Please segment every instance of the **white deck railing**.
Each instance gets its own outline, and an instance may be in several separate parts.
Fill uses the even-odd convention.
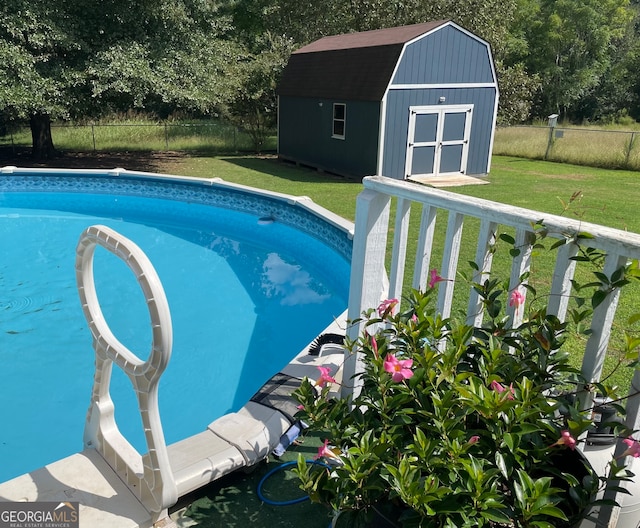
[[[499,229],[515,230],[515,244],[519,251],[510,264],[510,290],[518,286],[524,273],[530,270],[534,238],[534,223],[543,221],[547,236],[568,241],[558,249],[550,289],[548,312],[565,320],[576,266],[577,245],[574,241],[580,238],[580,246],[601,250],[606,254],[603,272],[609,277],[631,259],[640,259],[640,235],[553,215],[497,203],[383,177],[376,176],[363,179],[364,189],[358,197],[357,203],[348,316],[349,320],[357,319],[364,310],[377,307],[381,300],[387,298],[401,299],[404,282],[417,289],[425,289],[430,268],[437,268],[441,277],[456,278],[466,220],[472,219],[478,242],[473,257],[478,268],[474,281],[478,281],[491,270],[493,257],[492,248]],[[595,310],[582,364],[582,373],[587,381],[600,381],[612,328],[618,305],[620,290],[615,288]],[[419,234],[415,262],[407,262],[407,245],[411,208],[421,205]],[[454,290],[459,281],[447,280],[438,284],[437,310],[446,318],[451,313]],[[475,325],[482,321],[481,300],[471,288],[468,295],[467,322]],[[640,398],[634,397],[627,401],[627,425],[631,430],[640,428]],[[443,230],[435,228],[441,217],[446,223],[441,262],[431,262],[434,237]],[[360,369],[356,356],[347,354],[345,358],[344,379],[349,379]],[[515,326],[521,322],[523,311],[510,307],[507,312]],[[350,339],[356,339],[362,329],[357,324],[348,329]],[[640,386],[640,371],[635,371],[631,391]],[[390,219],[391,199],[395,200],[396,218]],[[392,250],[388,251],[388,235],[391,230],[393,234]],[[603,511],[601,516],[611,517],[611,511]],[[581,233],[589,233],[589,238],[577,237]]]

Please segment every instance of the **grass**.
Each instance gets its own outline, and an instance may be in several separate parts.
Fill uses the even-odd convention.
[[[557,128],[552,136],[551,144],[549,144],[551,131],[547,126],[537,127],[514,126],[496,129],[494,154],[501,155],[515,156],[532,159],[546,159],[558,162],[608,168],[623,168],[640,170],[639,132],[634,130],[626,131],[589,128],[585,127]]]
[[[490,184],[450,188],[454,192],[527,208],[546,213],[557,214],[619,229],[640,233],[640,216],[635,205],[640,203],[640,173],[627,170],[613,170],[584,166],[532,160],[506,156],[494,156],[488,180]],[[193,155],[170,156],[163,162],[157,162],[149,170],[174,174],[208,178],[219,177],[228,181],[297,196],[308,196],[320,205],[349,220],[355,219],[356,198],[362,189],[360,182],[277,161],[273,156],[213,156]],[[640,290],[636,284],[624,289],[615,324],[620,327],[640,306]],[[535,284],[542,295],[548,287],[553,265],[550,258],[535,258],[534,270],[541,279]],[[471,259],[475,250],[474,223],[469,221],[465,226],[461,263]],[[439,229],[433,251],[432,266],[439,266],[442,253],[442,236],[445,222],[439,222]],[[413,262],[418,235],[417,224],[413,221],[409,239],[408,262]],[[576,364],[580,362],[584,348],[584,340],[575,339],[568,343]],[[454,309],[462,312],[466,307],[466,300],[456,290]],[[630,372],[616,373],[615,382],[624,386],[629,384]],[[607,361],[607,372],[615,369],[616,357],[614,353]],[[503,277],[505,269],[496,263],[495,268]],[[568,208],[572,196],[578,197]]]
[[[490,185],[470,186],[455,188],[455,192],[499,202],[559,215],[563,214],[589,222],[629,231],[640,233],[640,217],[637,213],[637,205],[640,201],[640,173],[626,170],[613,170],[501,156],[494,156],[489,177]],[[564,206],[576,192],[581,196],[566,212]]]
[[[489,178],[490,185],[474,185],[452,188],[454,192],[536,210],[541,212],[560,215],[634,232],[640,232],[640,217],[636,212],[636,204],[640,202],[640,175],[632,171],[611,170],[501,156],[494,156]],[[201,157],[191,156],[168,163],[162,170],[170,173],[208,178],[217,177],[233,182],[288,194],[309,196],[317,203],[347,219],[354,220],[356,197],[363,188],[359,182],[279,162],[272,158],[242,157]],[[553,259],[549,256],[534,257],[532,284],[538,289],[541,299],[550,286],[550,278],[553,271]],[[618,326],[634,313],[640,297],[640,288],[632,284],[623,293],[616,322]],[[478,222],[466,222],[459,268],[464,271],[464,262],[473,259]],[[431,262],[438,267],[442,257],[442,244],[446,222],[439,221]],[[580,363],[585,343],[585,339],[576,337],[570,340],[566,347],[572,352],[576,366]],[[465,311],[469,290],[456,288],[454,300],[454,314]],[[408,262],[413,262],[418,234],[418,222],[412,222],[409,239]],[[628,370],[614,373],[613,382],[628,387],[631,374]],[[615,371],[618,357],[614,352],[607,360],[605,371]],[[500,276],[507,276],[507,264],[495,262],[494,269]],[[614,346],[619,346],[621,336],[619,331]],[[592,279],[583,272],[583,281]],[[570,204],[572,196],[578,197]],[[419,211],[411,217],[419,217]]]
[[[201,152],[209,154],[218,153],[253,152],[253,143],[248,135],[233,125],[217,120],[186,122],[179,121],[160,123],[139,118],[83,124],[52,124],[52,137],[55,147],[63,151],[148,151],[179,150]],[[0,137],[0,145],[27,146],[31,145],[31,133],[29,127],[20,127],[8,136]],[[276,150],[276,139],[274,135],[266,143],[264,150]]]
[[[554,214],[563,214],[586,221],[640,233],[640,217],[637,213],[637,205],[640,201],[640,173],[632,171],[612,170],[494,155],[489,180],[491,185],[474,185],[450,188],[454,192]],[[208,178],[219,177],[227,181],[298,196],[303,195],[309,196],[317,203],[350,220],[355,218],[356,197],[362,189],[360,182],[277,161],[271,157],[240,156],[230,157],[210,157],[188,156],[167,162],[159,168],[167,173]],[[571,210],[564,211],[563,202],[567,203],[576,192],[583,196],[571,205]]]
[[[191,156],[166,163],[166,173],[207,178],[219,177],[227,181],[244,185],[297,196],[308,196],[318,204],[345,218],[354,221],[356,198],[362,188],[360,182],[306,168],[299,167],[293,164],[279,162],[273,157],[238,156],[230,157],[203,157]]]

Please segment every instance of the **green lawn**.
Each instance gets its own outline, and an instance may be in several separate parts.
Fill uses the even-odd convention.
[[[582,193],[582,199],[574,203],[567,215],[579,218],[585,221],[640,233],[640,217],[637,212],[637,205],[640,201],[640,172],[619,170],[612,170],[507,157],[497,156],[493,158],[490,176],[491,185],[469,186],[451,189],[460,193],[555,214],[563,214],[563,202],[568,202],[574,193]]]
[[[231,182],[296,196],[309,196],[316,203],[347,219],[353,220],[355,216],[355,204],[357,195],[362,189],[360,181],[351,180],[307,168],[298,167],[294,164],[279,162],[273,157],[238,156],[236,157],[188,157],[179,159],[166,165],[164,171],[173,174],[209,178],[218,177]]]
[[[575,202],[566,214],[579,217],[586,221],[640,233],[640,219],[636,207],[640,200],[640,173],[631,171],[610,170],[499,156],[494,156],[488,181],[491,185],[476,185],[448,188],[454,192],[556,214],[563,214],[563,201],[567,203],[575,192],[582,192],[582,199]],[[277,161],[272,158],[240,157],[186,157],[166,165],[164,171],[176,174],[209,178],[216,177],[229,181],[289,194],[309,196],[317,203],[344,217],[353,220],[355,213],[355,200],[362,187],[359,181],[351,180]]]
[[[640,203],[640,173],[628,171],[610,170],[499,156],[493,158],[488,185],[472,185],[448,189],[453,192],[523,207],[543,212],[581,219],[585,221],[640,233],[640,217],[636,211],[636,204]],[[360,181],[351,180],[280,162],[273,158],[239,157],[186,157],[168,164],[163,170],[169,173],[209,178],[218,177],[228,181],[288,194],[309,196],[317,203],[345,218],[354,220],[356,197],[362,189]],[[640,300],[640,288],[633,284],[623,292],[616,324],[620,327],[635,312]],[[532,283],[542,293],[549,287],[553,264],[553,258],[543,255],[534,259],[534,271],[538,279],[532,278]],[[471,260],[475,251],[474,221],[466,225],[460,262]],[[446,222],[442,221],[438,226],[431,264],[439,267],[442,251],[442,236]],[[584,338],[574,338],[567,344],[578,365],[584,348]],[[418,233],[418,221],[412,223],[409,240],[408,263],[413,261]],[[466,291],[459,295],[457,288],[454,300],[454,314],[466,310]],[[623,386],[628,384],[631,372],[616,373],[615,381]],[[507,274],[506,262],[502,267],[496,262],[493,269],[503,277]],[[614,368],[616,361],[614,353],[607,363],[608,371]],[[579,197],[569,205],[572,195]],[[467,270],[462,263],[460,269]]]

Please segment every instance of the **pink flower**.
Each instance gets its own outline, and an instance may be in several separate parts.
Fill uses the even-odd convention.
[[[388,315],[393,313],[394,308],[398,305],[399,301],[395,298],[385,300],[378,306],[377,310],[380,318],[383,318]]]
[[[438,269],[434,268],[430,270],[430,277],[428,283],[429,288],[432,288],[439,282],[447,280],[445,279],[439,275],[437,270]]]
[[[575,438],[571,434],[568,430],[561,431],[561,436],[559,440],[555,442],[552,446],[561,445],[565,445],[571,449],[571,450],[575,450],[577,442]]]
[[[412,377],[414,373],[410,369],[413,363],[413,359],[399,360],[392,354],[388,354],[383,364],[385,371],[391,374],[393,382],[399,382]]]
[[[640,457],[640,442],[639,442],[631,437],[622,440],[629,447],[625,451],[621,456],[622,457],[627,456],[631,456],[635,458]]]
[[[496,392],[500,393],[501,394],[507,390],[507,388],[503,386],[499,381],[493,380],[490,384],[490,388]],[[507,395],[507,399],[512,400],[514,399],[514,393],[513,384],[510,384],[509,389],[509,391]]]
[[[340,460],[340,458],[328,444],[328,439],[325,439],[323,445],[318,448],[318,452],[314,459],[316,460],[322,458],[332,458],[330,459]]]
[[[304,411],[304,406],[301,404],[300,404],[296,406],[297,409],[303,411]]]
[[[509,303],[509,307],[514,307],[517,314],[519,310],[519,307],[523,304],[525,299],[523,294],[517,288],[512,291],[510,296]]]
[[[474,435],[469,438],[468,443],[470,445],[472,445],[478,442],[480,438],[478,435]]]
[[[317,454],[314,458],[314,459],[318,459],[323,457],[327,454],[326,453],[330,451],[328,447],[328,439],[325,439],[323,445],[318,448],[318,450]]]
[[[316,382],[317,387],[323,387],[327,382],[335,383],[336,381],[329,373],[329,369],[326,367],[318,366],[317,368],[319,369],[321,374],[319,378]]]

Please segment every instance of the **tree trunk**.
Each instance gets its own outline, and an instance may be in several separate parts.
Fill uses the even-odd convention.
[[[32,157],[35,159],[50,159],[54,157],[56,152],[53,143],[51,133],[51,123],[49,115],[43,114],[33,114],[30,118],[30,125],[32,137]]]

